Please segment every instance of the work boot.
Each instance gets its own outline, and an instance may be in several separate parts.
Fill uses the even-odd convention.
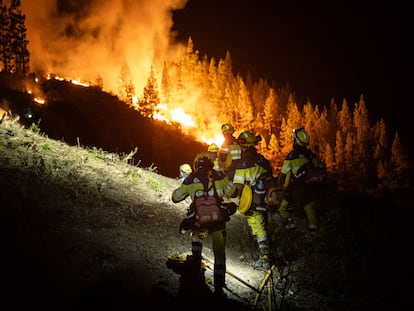
[[[202,262],[201,257],[191,255],[187,255],[185,265],[188,272],[196,274],[200,273],[201,270],[202,272]]]
[[[223,300],[227,299],[227,295],[224,293],[223,288],[222,286],[216,286],[214,290],[214,298],[218,300]]]
[[[296,226],[292,218],[288,218],[287,221],[286,225],[285,226],[286,229],[289,230],[294,229]]]
[[[315,232],[319,230],[318,226],[315,224],[309,224],[308,230],[311,232]]]

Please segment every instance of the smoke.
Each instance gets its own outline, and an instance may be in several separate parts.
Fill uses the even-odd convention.
[[[26,17],[27,37],[29,41],[30,63],[32,71],[50,73],[66,78],[75,79],[81,79],[95,84],[99,77],[103,80],[103,89],[117,93],[117,81],[120,76],[122,62],[127,63],[131,72],[132,80],[139,95],[147,80],[151,65],[156,65],[177,53],[181,53],[182,46],[174,41],[175,37],[171,30],[173,25],[172,14],[173,10],[184,8],[188,0],[33,0],[21,0],[22,10]]]

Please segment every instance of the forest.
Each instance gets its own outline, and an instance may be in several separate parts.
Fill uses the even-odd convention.
[[[156,119],[161,117],[174,126],[180,127],[185,134],[193,134],[198,141],[203,135],[217,132],[218,126],[223,123],[232,123],[236,129],[236,134],[248,129],[263,137],[258,149],[272,162],[275,175],[279,172],[283,160],[291,148],[292,142],[292,130],[303,126],[311,135],[310,148],[316,152],[325,163],[331,178],[338,186],[347,188],[358,187],[358,190],[381,193],[410,191],[412,186],[413,167],[406,148],[402,143],[398,132],[390,132],[384,119],[372,120],[362,93],[357,103],[348,103],[345,98],[338,104],[333,98],[330,103],[313,103],[308,99],[298,98],[288,85],[278,86],[263,79],[254,82],[248,73],[245,78],[233,71],[231,53],[227,52],[224,59],[217,60],[206,55],[201,56],[189,37],[185,52],[173,59],[153,63],[148,73],[141,73],[148,76],[147,83],[141,92],[134,84],[129,65],[134,60],[127,60],[120,65],[118,89],[110,91],[143,116]],[[5,73],[35,78],[46,73],[30,71],[30,54],[27,48],[29,42],[26,37],[25,16],[20,9],[20,0],[12,0],[9,7],[1,3],[0,58],[1,70]],[[177,122],[172,122],[167,112],[180,107],[189,115],[196,126],[187,127]],[[105,82],[99,76],[89,85],[104,88]],[[169,107],[162,111],[161,106]]]

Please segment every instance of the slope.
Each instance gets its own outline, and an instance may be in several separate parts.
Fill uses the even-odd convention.
[[[0,149],[1,227],[3,282],[6,288],[2,293],[4,301],[10,301],[17,307],[29,305],[34,306],[52,307],[57,303],[62,308],[88,305],[119,306],[141,306],[147,304],[165,303],[158,295],[172,299],[176,296],[179,285],[179,277],[165,266],[168,255],[186,252],[190,249],[190,238],[178,233],[178,226],[186,210],[186,203],[173,204],[170,199],[171,192],[178,186],[177,180],[160,175],[147,169],[128,164],[127,158],[95,148],[85,149],[50,139],[34,130],[26,129],[16,122],[5,121],[0,125]],[[233,254],[229,253],[229,263],[249,248],[240,236],[230,235],[229,242],[236,246]],[[235,217],[232,230],[243,231],[244,224],[241,217]],[[251,290],[239,288],[235,291],[242,297]],[[208,240],[205,249],[207,255],[211,256]],[[250,266],[245,265],[246,269],[252,270]]]
[[[146,168],[132,164],[128,153],[112,153],[96,147],[82,148],[49,138],[34,124],[29,130],[16,121],[6,120],[0,124],[0,196],[1,260],[3,289],[1,293],[2,302],[17,307],[35,307],[67,309],[102,306],[124,309],[132,307],[155,306],[166,304],[182,309],[175,299],[181,287],[179,276],[165,267],[167,255],[184,253],[190,251],[190,237],[178,234],[178,226],[187,209],[187,203],[173,204],[170,200],[171,191],[179,185],[174,178],[166,177]],[[410,281],[413,243],[412,202],[400,202],[390,198],[373,198],[366,194],[344,193],[333,193],[318,209],[322,230],[316,235],[308,234],[301,225],[302,217],[298,214],[298,231],[288,233],[280,226],[277,213],[269,214],[269,226],[275,249],[277,269],[274,276],[277,307],[281,310],[337,310],[398,309],[409,302],[409,288],[404,286]],[[236,213],[228,224],[227,258],[228,270],[257,289],[265,273],[253,269],[251,263],[257,254],[242,215]],[[224,307],[248,308],[256,292],[228,274],[227,281],[229,301]],[[210,240],[206,239],[204,254],[211,258]],[[206,276],[211,279],[211,271],[207,268]]]

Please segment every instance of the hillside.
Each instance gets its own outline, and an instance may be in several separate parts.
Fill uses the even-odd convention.
[[[171,191],[178,186],[177,180],[128,163],[128,154],[119,155],[94,147],[82,148],[49,138],[35,126],[28,130],[16,121],[4,121],[0,126],[0,207],[3,280],[2,301],[13,303],[15,307],[32,306],[68,308],[99,305],[121,308],[149,305],[154,306],[167,302],[180,309],[174,300],[180,288],[179,276],[165,266],[168,255],[190,251],[190,236],[178,234],[178,226],[186,210],[186,203],[174,204],[170,201]],[[276,295],[280,310],[339,310],[398,309],[409,297],[404,284],[410,280],[409,273],[412,260],[412,206],[387,200],[378,200],[362,194],[338,194],[328,197],[319,210],[322,228],[318,235],[309,235],[301,226],[294,233],[285,232],[278,224],[277,213],[270,214],[269,222],[277,255],[277,269],[274,276]],[[258,287],[265,273],[251,267],[255,252],[243,216],[235,213],[228,225],[227,261],[229,271],[253,286]],[[252,301],[255,293],[232,276],[227,276],[228,304],[240,309],[247,308]],[[211,241],[207,239],[205,245],[205,255],[211,257]],[[211,276],[211,271],[207,269],[206,276]]]
[[[29,302],[41,306],[77,307],[86,304],[133,306],[152,305],[167,301],[180,308],[175,299],[181,288],[178,275],[166,268],[167,255],[190,251],[190,236],[178,234],[178,226],[186,210],[186,203],[174,204],[170,201],[171,191],[178,186],[176,179],[178,164],[192,161],[194,155],[206,147],[176,128],[140,116],[115,97],[96,88],[86,88],[63,81],[47,80],[40,84],[2,79],[0,86],[1,104],[6,104],[18,121],[4,121],[0,126],[0,214],[4,252],[2,263],[6,270],[4,281],[8,289],[1,294],[12,302],[23,305]],[[303,222],[303,213],[298,211],[299,230],[286,232],[280,225],[277,212],[269,214],[269,223],[275,251],[277,268],[274,275],[275,291],[279,310],[338,310],[397,309],[408,301],[409,293],[404,284],[409,281],[414,229],[410,222],[413,216],[412,199],[398,197],[376,198],[364,193],[333,192],[322,203],[318,210],[322,230],[316,235],[309,235]],[[251,265],[256,253],[243,216],[236,213],[228,225],[228,263],[230,272],[257,288],[265,273],[253,269]],[[255,292],[230,275],[227,279],[229,302],[242,309],[251,303]],[[30,88],[47,99],[47,105],[37,105],[26,91]],[[205,242],[206,255],[211,256],[211,240]],[[34,114],[31,119],[24,118],[28,108]],[[207,269],[206,274],[211,277],[211,271]]]
[[[166,267],[166,256],[190,251],[190,237],[178,234],[178,226],[186,210],[186,204],[173,204],[170,199],[171,193],[178,185],[177,180],[154,173],[150,170],[128,164],[127,155],[123,158],[97,148],[85,149],[50,139],[32,130],[27,130],[18,123],[5,121],[0,126],[0,182],[1,192],[2,266],[7,267],[2,281],[8,286],[1,295],[10,298],[16,306],[25,306],[28,301],[32,304],[49,307],[56,303],[70,307],[86,304],[133,306],[152,305],[160,303],[158,295],[171,299],[177,294],[179,283],[178,276]],[[239,232],[245,230],[240,215],[233,225]],[[235,235],[231,240],[238,252],[245,243],[235,242]],[[20,295],[26,299],[15,301]],[[209,256],[209,246],[207,242],[206,251]],[[245,265],[248,270],[253,270],[249,265]],[[230,258],[238,258],[234,253]]]
[[[0,72],[0,109],[4,106],[13,114],[21,116],[20,122],[26,126],[30,126],[33,122],[50,138],[64,141],[71,145],[79,145],[83,147],[91,147],[95,146],[114,153],[128,153],[137,147],[137,152],[133,156],[133,161],[143,167],[155,167],[160,174],[173,178],[177,176],[179,164],[192,162],[195,153],[206,150],[206,145],[197,141],[191,136],[183,134],[180,128],[169,125],[163,122],[143,117],[115,96],[105,92],[97,87],[86,87],[73,84],[67,81],[61,81],[53,79],[36,82],[29,78],[21,79]],[[36,97],[45,100],[45,104],[39,104],[34,101]],[[27,112],[29,110],[32,118],[26,118]]]

